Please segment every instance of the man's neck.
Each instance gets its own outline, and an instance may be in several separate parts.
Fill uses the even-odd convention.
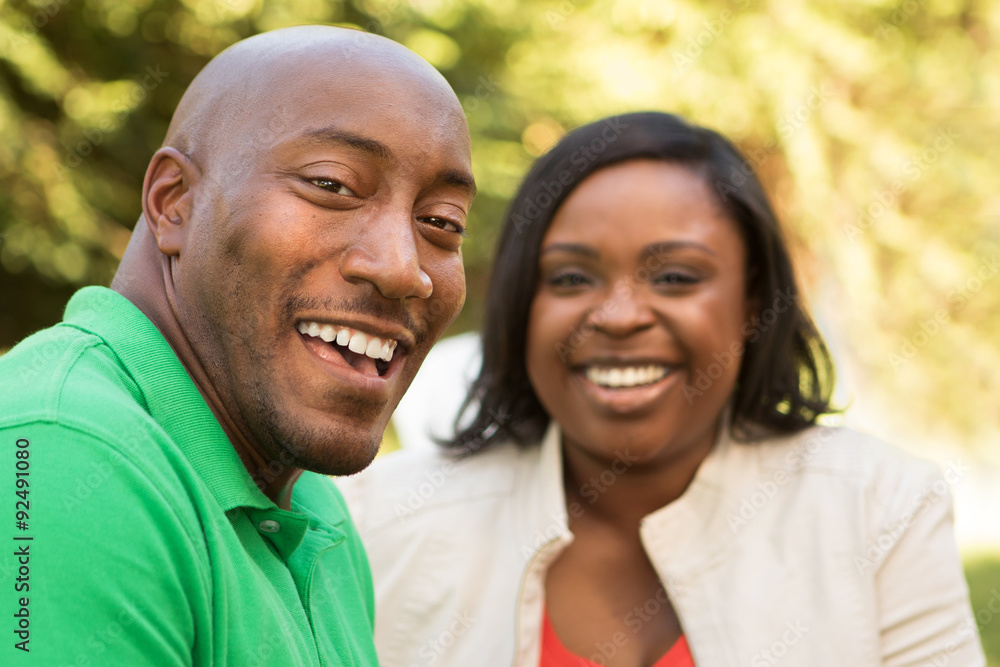
[[[177,317],[176,298],[173,289],[170,258],[160,252],[152,235],[148,230],[144,219],[140,218],[111,287],[135,305],[157,328],[171,347],[213,413],[248,471],[266,496],[284,509],[289,509],[293,485],[302,473],[301,469],[282,464],[274,471],[268,467],[272,460],[265,455],[234,412],[227,409],[224,390],[215,385]]]

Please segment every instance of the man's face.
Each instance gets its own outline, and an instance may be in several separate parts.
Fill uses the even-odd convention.
[[[213,159],[193,191],[193,224],[186,251],[173,266],[181,323],[227,408],[268,457],[326,474],[349,474],[364,468],[374,457],[389,417],[429,349],[459,312],[466,298],[461,242],[473,193],[468,132],[455,98],[421,80],[370,71],[368,76],[347,79],[320,66],[282,84],[256,127],[231,129],[235,140],[232,159]]]

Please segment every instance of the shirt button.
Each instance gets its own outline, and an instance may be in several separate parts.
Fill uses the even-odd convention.
[[[272,520],[264,520],[259,523],[259,528],[262,532],[271,533],[276,533],[280,531],[281,527],[280,523],[276,521]]]

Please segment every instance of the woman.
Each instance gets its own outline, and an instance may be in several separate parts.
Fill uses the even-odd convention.
[[[832,369],[824,344],[802,307],[786,247],[767,197],[747,164],[724,137],[665,113],[638,113],[607,119],[572,132],[535,164],[511,205],[499,242],[484,324],[482,370],[471,391],[473,417],[441,452],[406,452],[386,457],[344,487],[370,556],[376,587],[376,641],[383,665],[483,666],[598,665],[637,667],[676,665],[866,665],[984,665],[953,535],[948,487],[935,467],[850,430],[816,426],[817,417],[830,411]]]

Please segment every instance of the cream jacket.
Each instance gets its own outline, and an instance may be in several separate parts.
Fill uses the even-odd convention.
[[[698,667],[843,666],[985,666],[954,538],[950,490],[940,469],[848,429],[816,427],[792,437],[742,445],[722,436],[681,498],[645,517],[640,527],[642,543],[678,615]],[[382,458],[358,476],[339,480],[368,551],[376,589],[376,643],[383,667],[538,667],[545,577],[548,566],[571,541],[562,481],[560,433],[552,426],[540,447],[499,446],[457,463],[439,452],[401,452]],[[623,631],[609,637],[595,637],[591,659],[612,654],[662,603],[654,597],[622,618]],[[580,490],[584,499],[594,499],[630,465],[630,452],[623,448],[614,464]]]

